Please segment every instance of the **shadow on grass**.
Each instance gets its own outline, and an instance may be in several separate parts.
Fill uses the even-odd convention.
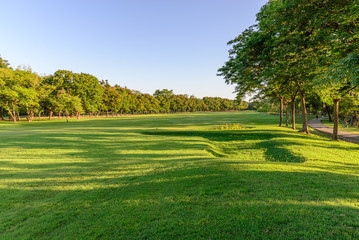
[[[359,194],[358,176],[340,173],[331,173],[328,168],[314,173],[312,168],[305,172],[297,172],[294,168],[289,172],[265,169],[253,170],[260,161],[244,162],[233,160],[216,161],[213,157],[196,154],[205,148],[221,157],[226,157],[240,150],[262,149],[266,160],[300,163],[306,160],[302,157],[294,154],[288,148],[300,140],[312,141],[306,136],[278,130],[200,131],[148,131],[141,135],[126,137],[115,129],[111,134],[102,130],[99,134],[85,133],[36,134],[36,141],[31,137],[16,137],[0,144],[0,148],[13,150],[6,160],[2,159],[0,163],[4,170],[0,173],[0,235],[5,239],[206,239],[310,239],[314,236],[319,239],[354,239],[359,237],[359,211],[356,205]],[[32,159],[42,159],[41,150],[50,160],[31,163]],[[11,161],[12,154],[20,154],[20,162]],[[70,162],[60,162],[64,156]],[[267,164],[277,166],[276,162]],[[74,152],[66,152],[68,148]]]
[[[215,146],[217,142],[228,142],[229,145],[234,145],[236,140],[237,141],[253,140],[257,142],[247,147],[248,143],[241,143],[246,146],[238,146],[237,149],[232,147],[231,149],[225,147],[219,147],[218,146],[207,148],[207,151],[216,157],[225,157],[238,151],[245,149],[260,149],[264,151],[265,160],[272,161],[285,162],[302,163],[306,161],[304,157],[293,153],[286,147],[297,144],[295,141],[290,141],[284,138],[308,139],[306,136],[295,134],[290,134],[284,131],[266,130],[235,130],[231,131],[227,130],[225,131],[153,131],[145,132],[142,134],[151,135],[185,137],[200,137],[211,141]],[[217,150],[221,148],[221,150]]]
[[[351,184],[358,182],[358,177],[331,173],[256,171],[234,171],[230,164],[224,162],[217,165],[203,165],[182,169],[175,169],[133,177],[120,177],[115,175],[106,179],[93,178],[85,180],[78,180],[73,183],[84,186],[100,186],[92,189],[66,189],[72,183],[62,182],[51,182],[45,179],[32,182],[13,183],[19,189],[0,189],[0,193],[5,204],[3,210],[22,214],[5,214],[1,215],[2,222],[7,228],[0,228],[2,235],[6,238],[62,238],[85,239],[90,238],[123,239],[194,239],[203,238],[230,239],[234,238],[267,239],[310,239],[315,235],[318,239],[335,238],[355,238],[359,236],[359,211],[356,207],[340,205],[336,200],[341,199],[346,202],[357,201],[359,186]],[[44,185],[51,187],[64,186],[64,190],[38,190]]]

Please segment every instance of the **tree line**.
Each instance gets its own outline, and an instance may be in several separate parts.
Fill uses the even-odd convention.
[[[219,111],[238,110],[247,108],[247,103],[216,97],[205,97],[201,99],[183,94],[179,95],[174,94],[172,90],[165,89],[156,91],[153,95],[146,94],[117,85],[111,86],[107,80],[99,81],[95,76],[85,73],[75,73],[65,70],[58,70],[54,74],[46,76],[40,76],[27,67],[20,67],[16,69],[11,68],[7,60],[0,57],[0,115],[1,119],[10,118],[15,124],[23,114],[30,123],[37,116],[39,117],[44,115],[48,116],[50,120],[55,114],[60,117],[65,116],[68,122],[69,117],[74,116],[78,119],[84,114],[91,116],[111,116],[121,114],[138,114],[161,113],[189,112],[200,111]]]
[[[339,116],[342,121],[343,126],[350,126],[359,128],[359,93],[352,93],[345,97],[340,101]],[[333,112],[334,108],[333,104],[328,104],[321,101],[320,97],[311,95],[306,97],[307,105],[307,111],[310,115],[318,117],[323,116],[328,116],[329,122],[333,122]],[[248,110],[255,110],[261,112],[265,112],[273,114],[277,114],[280,113],[280,102],[275,98],[263,96],[260,98],[252,99],[248,106]],[[288,127],[292,117],[291,110],[289,106],[289,102],[285,101],[283,111],[283,121],[282,125]],[[296,119],[301,118],[301,111],[300,107],[301,103],[297,100],[295,104],[295,115]]]
[[[359,53],[359,6],[357,1],[349,0],[270,0],[261,9],[257,16],[257,23],[244,31],[237,37],[227,43],[232,47],[229,51],[229,59],[218,71],[218,75],[223,76],[227,84],[235,84],[238,96],[242,97],[246,94],[255,94],[259,98],[269,98],[278,100],[280,116],[280,126],[283,126],[283,112],[290,112],[292,116],[292,128],[295,129],[296,104],[300,102],[302,121],[302,132],[309,134],[307,117],[308,105],[320,107],[329,113],[332,107],[334,114],[334,122],[333,139],[338,139],[339,113],[345,121],[349,116],[352,122],[358,119]],[[339,110],[339,102],[343,103],[343,111]]]

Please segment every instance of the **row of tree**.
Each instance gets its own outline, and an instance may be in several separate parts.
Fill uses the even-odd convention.
[[[339,101],[352,101],[354,106],[358,95],[359,77],[359,6],[357,1],[348,0],[270,0],[261,9],[257,16],[257,24],[248,28],[236,38],[228,43],[231,47],[229,54],[229,60],[219,70],[219,75],[224,77],[227,84],[235,84],[239,97],[249,93],[254,93],[260,96],[276,98],[279,102],[280,108],[280,126],[282,123],[284,106],[291,105],[291,114],[295,116],[297,99],[301,101],[302,132],[308,133],[307,108],[308,100],[318,98],[325,104],[334,106],[334,131],[333,138],[338,140],[339,108]],[[351,107],[353,117],[358,114],[358,109]],[[292,117],[292,126],[295,130],[295,117]]]
[[[340,102],[339,117],[343,122],[343,126],[350,126],[359,128],[359,93],[354,93],[344,97]],[[334,108],[334,104],[327,104],[321,101],[321,99],[312,96],[306,97],[306,102],[307,112],[313,116],[328,116],[329,122],[333,122],[332,115]],[[248,108],[250,110],[255,110],[261,112],[265,112],[269,113],[274,114],[280,113],[280,103],[277,98],[267,97],[263,97],[254,99],[249,103]],[[291,120],[292,116],[290,107],[288,105],[289,102],[285,102],[283,112],[283,122],[285,122],[285,126],[289,126],[289,121]],[[297,119],[301,117],[300,101],[297,100],[295,104],[295,115]]]
[[[244,109],[248,107],[245,102],[239,103],[237,101],[216,97],[206,97],[200,99],[193,96],[181,95],[175,95],[172,90],[157,90],[153,95],[145,94],[116,85],[112,86],[106,81],[100,81],[95,77],[89,74],[83,73],[74,73],[70,71],[60,70],[51,75],[42,77],[35,73],[30,68],[22,67],[13,70],[5,59],[0,58],[0,114],[2,119],[8,116],[11,120],[15,122],[20,119],[20,115],[26,115],[28,121],[32,121],[35,116],[47,115],[51,119],[54,113],[60,116],[66,116],[67,122],[70,116],[76,116],[78,119],[84,113],[90,116],[127,114],[132,113],[160,113],[204,111],[223,111]]]

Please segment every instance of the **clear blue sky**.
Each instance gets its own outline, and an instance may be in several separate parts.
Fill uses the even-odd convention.
[[[106,78],[112,84],[116,84],[151,94],[157,89],[173,89],[176,94],[192,94],[197,97],[212,96],[224,97],[233,99],[236,95],[232,93],[235,87],[226,85],[221,77],[216,76],[217,71],[228,58],[228,47],[226,43],[255,22],[255,15],[268,0],[101,0],[13,0],[1,2],[0,53],[14,67],[22,64],[30,66],[37,73],[51,74],[60,69],[89,73],[94,75],[101,80]]]

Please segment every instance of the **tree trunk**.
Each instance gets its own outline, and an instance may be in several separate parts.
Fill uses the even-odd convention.
[[[289,124],[288,120],[289,122],[288,117],[288,103],[286,100],[285,104],[286,114],[286,126],[287,128]]]
[[[350,126],[352,126],[353,128],[354,124],[354,116],[355,115],[351,116],[350,122]]]
[[[12,119],[15,124],[17,123],[16,114],[15,110],[14,109],[11,115]]]
[[[9,107],[9,105],[8,101],[6,101],[5,106],[7,107],[6,109],[8,110],[9,116],[9,121],[11,121],[12,120],[15,124],[16,122],[16,117],[15,106],[13,102],[11,104],[12,108]]]
[[[283,98],[279,98],[280,102],[280,121],[279,126],[282,127],[283,125]]]
[[[343,122],[345,125],[345,127],[348,127],[347,116],[343,116]]]
[[[330,113],[329,108],[327,104],[325,104],[326,110],[328,114],[329,120],[329,122],[332,122],[332,119]]]
[[[66,122],[70,121],[69,120],[69,115],[70,114],[66,113]]]
[[[80,112],[77,112],[76,115],[78,121],[80,118]]]
[[[340,100],[339,99],[335,99],[333,100],[334,104],[334,121],[333,136],[333,140],[339,140],[338,132],[339,124],[339,104]]]
[[[309,131],[307,117],[307,112],[306,108],[305,95],[304,91],[300,91],[301,101],[302,118],[302,128],[301,132],[308,134],[310,134]]]
[[[296,124],[295,126],[296,122],[296,106],[295,99],[292,99],[292,129],[295,130],[296,130]]]
[[[350,122],[350,126],[354,127],[357,119],[358,118],[354,115],[352,115]]]
[[[50,111],[49,118],[50,121],[52,119],[53,111]]]
[[[34,114],[33,110],[30,110],[27,112],[28,116],[27,115],[28,122],[32,122],[33,118],[34,118]]]
[[[31,122],[32,120],[31,116],[32,117],[31,115],[31,111],[27,111],[27,118],[28,122]]]

